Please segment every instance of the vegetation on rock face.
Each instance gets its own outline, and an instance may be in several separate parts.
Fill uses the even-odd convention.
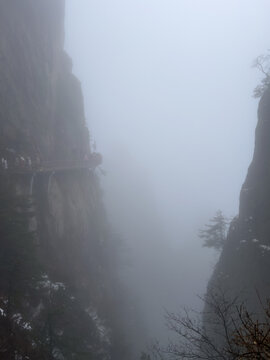
[[[151,360],[150,355],[144,352],[142,352],[140,359],[141,360]]]
[[[203,245],[204,247],[213,248],[218,251],[221,251],[225,243],[227,235],[228,225],[228,221],[227,219],[220,210],[218,210],[213,218],[210,219],[210,224],[205,225],[206,228],[199,231],[199,237],[203,239]]]
[[[125,328],[135,328],[136,301],[128,298],[128,291],[124,290],[117,276],[119,247],[113,237],[108,225],[98,180],[94,173],[83,170],[59,173],[53,195],[48,185],[54,173],[47,178],[45,174],[36,175],[34,188],[35,204],[27,197],[15,196],[15,189],[5,190],[1,188],[0,203],[0,358],[8,360],[20,359],[43,360],[59,359],[85,360],[128,359],[130,350],[127,344],[129,333]],[[2,152],[8,149],[24,158],[29,156],[33,161],[64,161],[68,159],[89,157],[90,152],[88,131],[86,125],[80,83],[72,73],[70,60],[63,50],[64,4],[63,0],[25,1],[0,2],[0,20],[1,37],[0,41],[1,73],[0,100],[0,143]],[[25,194],[26,174],[11,177],[15,187]],[[29,226],[32,216],[36,217],[37,235]],[[123,307],[130,316],[130,321],[124,320]],[[0,179],[10,177],[7,171]]]
[[[36,234],[29,227],[30,221],[33,216],[33,205],[30,198],[22,196],[17,196],[5,187],[1,187],[0,200],[0,248],[0,270],[1,274],[0,285],[0,356],[7,360],[22,359],[40,360],[57,359],[70,359],[78,360],[89,359],[100,360],[108,359],[112,346],[118,346],[111,343],[112,339],[110,332],[111,320],[110,325],[102,318],[90,299],[87,288],[75,286],[69,278],[62,278],[43,261],[43,266],[39,261],[39,245]],[[117,351],[122,351],[119,347]]]
[[[15,358],[15,355],[26,351],[29,347],[32,341],[30,333],[32,330],[30,323],[31,303],[35,295],[36,286],[41,274],[41,268],[36,259],[36,249],[35,234],[29,230],[29,221],[32,215],[31,207],[31,203],[28,198],[18,197],[1,187],[0,200],[1,205],[0,212],[0,221],[1,225],[0,232],[0,272],[1,274],[0,287],[0,352],[7,358]]]
[[[259,56],[254,60],[253,67],[258,69],[263,75],[264,76],[260,84],[254,89],[253,96],[256,98],[260,98],[269,87],[270,85],[270,54],[264,54]]]

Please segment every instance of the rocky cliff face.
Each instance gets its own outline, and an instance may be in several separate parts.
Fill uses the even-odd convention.
[[[7,359],[123,359],[127,356],[120,304],[125,308],[125,303],[117,277],[116,247],[106,220],[98,179],[93,169],[65,167],[61,169],[52,165],[42,171],[43,164],[66,164],[71,160],[75,162],[91,155],[88,130],[85,123],[83,103],[80,84],[71,71],[71,61],[63,49],[64,31],[64,0],[14,0],[0,2],[0,155],[8,161],[8,169],[1,168],[1,189],[5,189],[10,196],[19,195],[32,198],[29,222],[30,230],[35,232],[34,251],[38,265],[31,274],[23,261],[18,261],[20,271],[24,274],[25,289],[19,295],[13,281],[0,283],[0,353]],[[9,210],[2,203],[1,221],[7,223],[7,230],[11,224],[9,220]],[[1,236],[1,247],[6,246],[8,254],[14,259],[7,237]],[[1,278],[14,279],[6,271],[2,266]],[[12,264],[6,263],[10,274],[18,274]],[[13,236],[14,245],[18,243],[22,237],[20,233]],[[19,206],[15,206],[15,212],[21,213]],[[29,158],[32,164],[27,164]]]
[[[264,300],[269,297],[270,285],[269,277],[270,261],[270,148],[270,89],[265,91],[260,101],[258,111],[258,124],[256,129],[255,146],[254,156],[245,181],[241,190],[239,216],[233,220],[230,227],[227,241],[213,275],[209,283],[209,290],[217,285],[233,295],[238,295],[243,301],[247,299],[247,306],[253,311],[258,312],[263,311],[259,302],[258,295]]]
[[[64,32],[64,0],[50,1],[45,2],[40,0],[34,1],[29,0],[21,1],[16,0],[10,2],[2,1],[0,5],[0,53],[1,75],[0,98],[1,105],[0,110],[1,123],[0,127],[1,151],[11,148],[25,156],[39,156],[43,161],[67,158],[84,155],[89,152],[88,139],[88,133],[85,124],[82,96],[79,82],[71,73],[71,61],[68,56],[63,50]]]

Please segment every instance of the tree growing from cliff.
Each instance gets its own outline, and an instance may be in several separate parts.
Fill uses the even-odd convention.
[[[229,223],[227,218],[223,215],[222,211],[218,210],[213,218],[209,219],[210,223],[205,225],[204,229],[199,230],[199,237],[203,239],[203,245],[204,247],[213,248],[218,251],[221,251],[223,247],[226,240],[227,235],[228,225]]]
[[[260,98],[269,87],[270,85],[270,54],[268,53],[269,54],[264,54],[259,56],[255,59],[253,63],[253,67],[259,70],[263,75],[263,79],[262,79],[260,84],[254,89],[253,96],[256,98]]]
[[[35,232],[30,230],[29,226],[30,220],[33,215],[33,207],[32,200],[27,197],[17,195],[5,188],[0,191],[0,282],[0,357],[7,360],[22,359],[42,360],[55,359],[79,360],[88,359],[98,360],[105,359],[105,353],[110,345],[102,337],[99,332],[104,328],[93,309],[89,308],[88,301],[88,294],[67,286],[57,278],[57,274],[53,276],[48,275],[49,269],[39,264],[37,250],[38,245]]]
[[[41,273],[41,268],[37,262],[36,251],[36,241],[34,232],[29,230],[29,221],[32,216],[32,205],[30,199],[21,196],[17,196],[4,187],[1,188],[0,199],[1,204],[0,211],[0,244],[1,248],[0,255],[0,273],[1,273],[0,286],[0,353],[4,354],[5,358],[13,358],[18,355],[27,354],[32,342],[32,328],[29,320],[30,318],[29,311],[31,302],[35,295],[36,291],[36,285]]]

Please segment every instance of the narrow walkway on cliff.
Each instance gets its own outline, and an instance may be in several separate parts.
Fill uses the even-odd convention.
[[[48,161],[42,162],[40,161],[32,162],[30,158],[26,159],[23,158],[19,159],[15,159],[15,161],[11,162],[3,158],[1,160],[1,172],[11,174],[24,174],[47,173],[65,171],[71,170],[90,169],[94,169],[102,163],[102,158],[101,154],[97,153],[92,153],[90,156],[83,160],[76,160]]]

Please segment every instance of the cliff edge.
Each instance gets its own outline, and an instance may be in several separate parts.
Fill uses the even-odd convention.
[[[239,216],[234,219],[231,223],[226,244],[225,245],[208,286],[208,293],[212,287],[219,286],[234,296],[239,296],[243,301],[247,301],[247,306],[258,314],[262,311],[259,298],[266,300],[269,296],[270,285],[268,272],[270,268],[270,153],[270,89],[267,89],[264,93],[260,100],[258,110],[258,123],[256,128],[254,156],[248,171],[246,179],[241,189],[240,198]]]
[[[118,250],[115,239],[108,225],[102,201],[102,194],[94,167],[85,162],[92,156],[89,144],[89,134],[85,121],[83,101],[80,83],[72,73],[72,62],[63,49],[64,35],[64,16],[65,4],[63,0],[13,0],[0,2],[0,163],[1,205],[0,213],[1,231],[0,245],[2,250],[0,269],[1,274],[0,289],[0,357],[7,359],[94,359],[121,359],[132,358],[128,354],[127,338],[122,311],[128,308],[121,286],[117,278]]]

